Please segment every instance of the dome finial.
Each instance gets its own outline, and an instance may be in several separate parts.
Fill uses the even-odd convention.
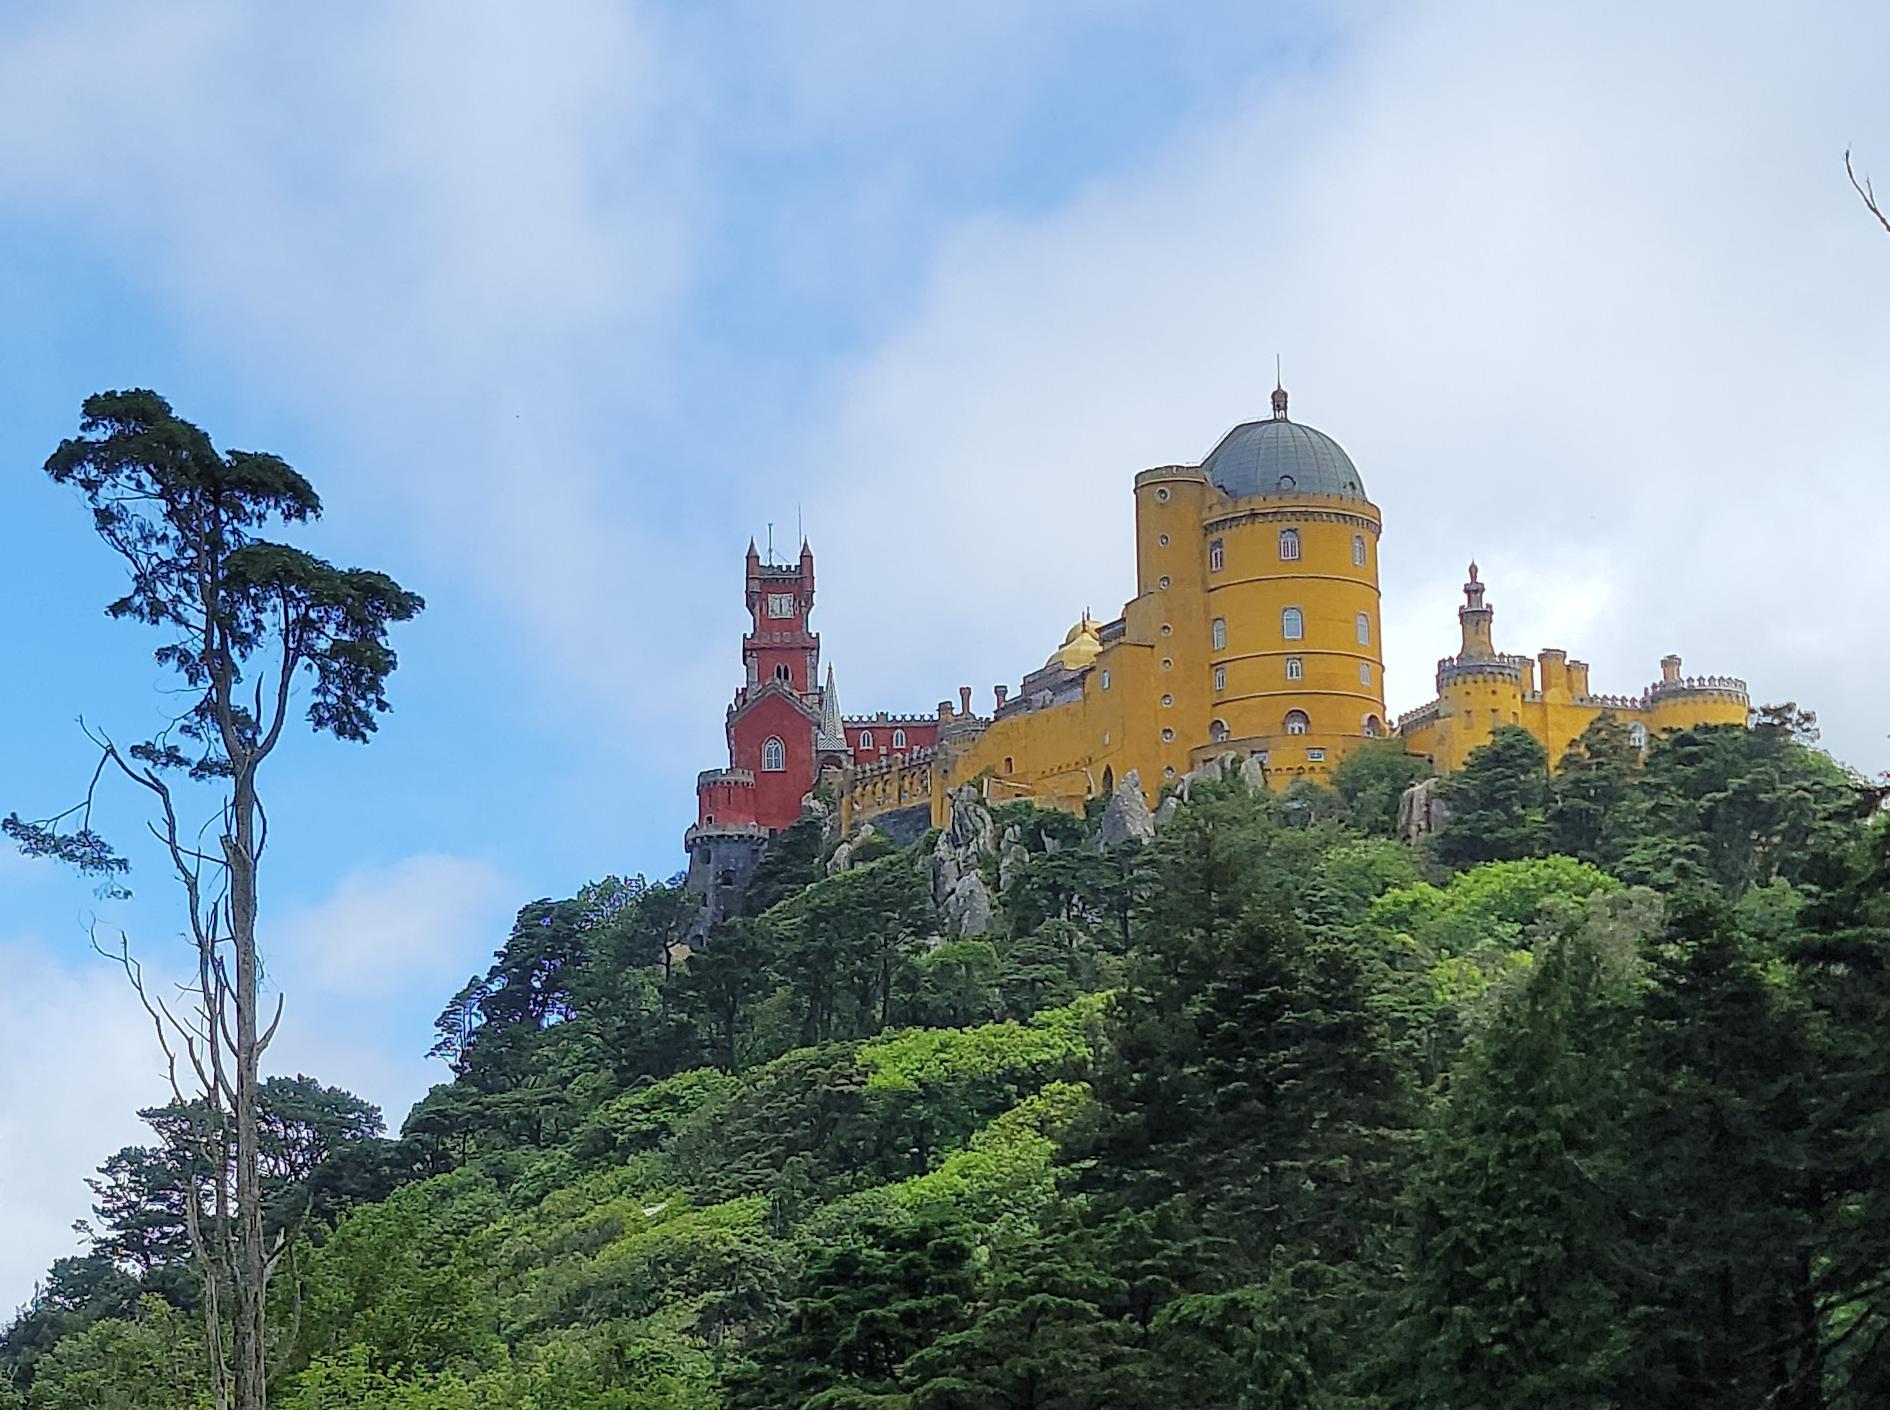
[[[1283,386],[1280,355],[1276,353],[1276,385],[1271,397],[1273,416],[1274,420],[1287,420],[1288,395]]]

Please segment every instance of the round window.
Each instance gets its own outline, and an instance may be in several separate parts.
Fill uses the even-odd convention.
[[[1168,546],[1170,542],[1170,537],[1166,534],[1161,534],[1158,539],[1159,546]]]
[[[1158,488],[1156,492],[1156,497],[1158,501],[1165,502],[1169,499],[1169,491],[1165,488]]]

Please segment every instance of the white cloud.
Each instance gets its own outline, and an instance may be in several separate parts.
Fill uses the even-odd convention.
[[[81,1250],[70,1224],[88,1212],[90,1200],[82,1179],[112,1152],[150,1136],[135,1111],[169,1099],[153,1034],[122,973],[102,958],[69,969],[37,941],[15,938],[0,945],[0,1143],[0,1210],[4,1210],[6,1237],[0,1240],[0,1317],[25,1298],[53,1259]]]
[[[1890,366],[1890,333],[1868,313],[1890,297],[1890,245],[1854,204],[1838,159],[1854,134],[1881,133],[1881,165],[1890,165],[1890,100],[1869,60],[1890,36],[1890,14],[1875,9],[1601,5],[1562,10],[1489,4],[1412,6],[1356,31],[1337,68],[1251,99],[1046,217],[969,223],[936,261],[920,317],[836,380],[804,461],[825,491],[809,513],[824,525],[825,627],[852,706],[938,700],[964,678],[980,690],[1036,664],[1086,603],[1109,612],[1132,591],[1129,480],[1145,465],[1197,460],[1230,423],[1262,412],[1279,350],[1297,415],[1345,443],[1385,514],[1386,634],[1395,707],[1425,699],[1434,658],[1454,648],[1456,591],[1469,557],[1481,559],[1507,650],[1562,644],[1592,660],[1597,689],[1627,692],[1655,677],[1660,653],[1682,649],[1692,670],[1746,674],[1759,700],[1796,696],[1823,709],[1827,742],[1859,765],[1890,765],[1876,726],[1878,673],[1861,669],[1854,613],[1882,593],[1868,528],[1890,512],[1875,405]]]
[[[419,854],[386,866],[363,867],[346,874],[325,899],[287,912],[279,922],[267,923],[263,942],[273,972],[282,976],[285,988],[306,982],[333,994],[374,1001],[419,988],[457,987],[469,965],[482,967],[504,934],[503,913],[510,890],[498,867],[481,860],[437,854]]]

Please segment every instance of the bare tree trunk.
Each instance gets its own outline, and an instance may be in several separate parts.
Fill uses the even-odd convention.
[[[235,1081],[234,1257],[233,1366],[235,1410],[265,1410],[268,1355],[266,1318],[267,1254],[264,1245],[259,1163],[259,1069],[263,1040],[258,1022],[259,968],[255,931],[257,911],[255,830],[256,800],[248,759],[237,768],[232,801],[232,835],[223,842],[230,875],[229,914],[236,973],[233,996]]]

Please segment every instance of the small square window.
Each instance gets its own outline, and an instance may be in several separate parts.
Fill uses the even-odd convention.
[[[1308,748],[1306,755],[1309,762],[1324,762],[1326,755],[1326,751],[1322,748]]]
[[[788,618],[794,616],[795,600],[792,594],[769,594],[767,598],[767,613],[770,618]]]

